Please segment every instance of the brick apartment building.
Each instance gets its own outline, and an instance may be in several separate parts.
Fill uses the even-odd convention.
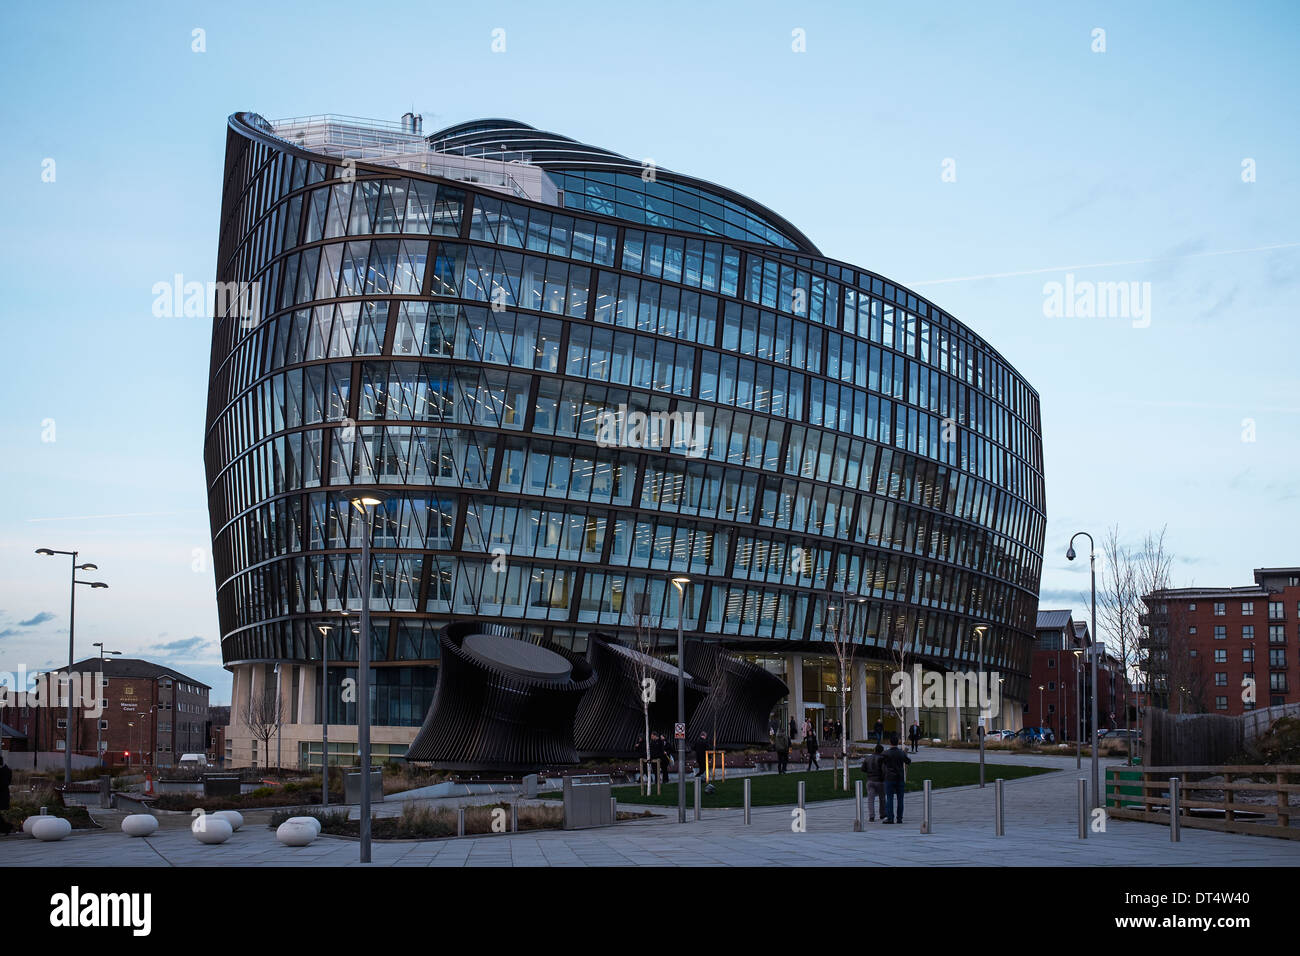
[[[72,669],[76,673],[102,671],[104,707],[97,720],[83,707],[75,706],[71,742],[74,754],[94,756],[97,737],[105,766],[132,765],[164,768],[174,766],[183,753],[209,753],[209,686],[173,669],[144,660],[116,657],[102,659],[95,657],[78,662]],[[69,744],[65,707],[17,706],[16,702],[0,709],[0,721],[23,732],[25,739],[11,741],[14,750],[63,752]]]
[[[1087,623],[1074,621],[1070,610],[1040,610],[1037,617],[1036,638],[1032,655],[1030,689],[1024,708],[1023,726],[1048,726],[1061,742],[1075,740],[1081,731],[1086,740],[1091,734],[1091,681],[1090,666],[1085,653],[1091,642]],[[1107,651],[1098,662],[1098,723],[1101,730],[1125,726],[1125,708],[1134,717],[1136,701],[1119,660]],[[1129,726],[1137,726],[1132,718]]]
[[[1146,671],[1153,705],[1176,712],[1238,715],[1256,708],[1300,701],[1300,571],[1300,567],[1255,569],[1253,586],[1218,588],[1185,588],[1160,590],[1143,598],[1149,612],[1140,620],[1148,629]]]

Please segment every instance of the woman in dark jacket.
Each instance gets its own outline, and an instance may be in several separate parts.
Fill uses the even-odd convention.
[[[815,768],[819,770],[818,756],[818,742],[814,730],[810,727],[808,733],[805,737],[804,742],[808,757],[808,771],[812,771]]]

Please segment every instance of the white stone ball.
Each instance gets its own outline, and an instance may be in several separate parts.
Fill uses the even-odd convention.
[[[205,815],[196,819],[191,828],[194,835],[202,844],[221,844],[230,838],[233,832],[230,823],[213,815]]]
[[[315,836],[319,836],[322,830],[322,826],[320,820],[315,817],[309,816],[299,816],[291,818],[285,822],[305,824],[313,828]]]
[[[221,810],[210,815],[216,818],[223,819],[230,824],[233,831],[238,831],[242,826],[244,822],[242,814],[234,810]]]
[[[33,815],[25,819],[23,825],[23,832],[26,834],[31,835],[34,824],[44,817],[41,815]]]
[[[129,815],[122,820],[121,828],[124,833],[131,837],[146,837],[152,835],[157,829],[159,824],[156,818],[150,814],[144,813]]]
[[[41,841],[55,841],[63,839],[71,833],[72,828],[70,822],[63,818],[52,816],[37,817],[31,831],[34,838]]]
[[[300,823],[289,820],[279,826],[276,832],[277,839],[284,845],[294,847],[301,847],[309,845],[313,842],[317,835],[314,829],[304,823]]]

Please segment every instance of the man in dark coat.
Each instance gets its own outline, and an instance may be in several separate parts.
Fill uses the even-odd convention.
[[[808,760],[807,770],[810,772],[815,768],[819,771],[820,767],[818,761],[818,741],[815,732],[811,726],[810,726],[804,740],[804,744],[806,749]]]
[[[882,756],[884,767],[885,813],[884,824],[901,824],[903,815],[904,765],[911,763],[910,758],[898,745],[899,741],[897,734],[891,734],[890,747]],[[894,811],[894,801],[897,797],[897,812]]]
[[[885,812],[883,746],[877,743],[873,753],[867,756],[863,764],[863,769],[866,779],[866,792],[869,814],[869,822],[874,822],[876,818],[876,808],[878,803],[882,821],[888,821]]]
[[[873,735],[877,741],[883,743],[883,733],[884,727],[882,719],[877,719],[874,724],[873,731]]]
[[[792,716],[789,720],[789,736],[792,742],[799,736],[798,731],[798,726],[794,717]]]
[[[708,748],[707,734],[702,730],[693,746],[693,750],[697,766],[696,767],[695,776],[700,777],[705,773],[706,765],[706,759]]]
[[[775,749],[778,765],[778,773],[783,774],[787,771],[790,747],[790,737],[783,731],[777,734],[775,741]]]
[[[913,754],[918,752],[919,740],[921,736],[921,729],[919,723],[914,721],[909,729],[908,738],[911,745],[910,750]]]

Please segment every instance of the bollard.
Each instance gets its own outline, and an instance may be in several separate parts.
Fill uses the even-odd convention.
[[[747,777],[743,782],[744,808],[744,825],[751,825],[751,779]]]
[[[855,804],[856,810],[854,828],[855,832],[860,832],[864,830],[863,801],[863,781],[859,779],[855,781]]]
[[[798,783],[798,807],[801,811],[805,810],[805,781],[801,780]]]
[[[511,802],[511,832],[519,833],[518,816],[518,804]]]
[[[932,833],[931,803],[931,780],[926,778],[923,782],[923,813],[920,831],[923,835]]]
[[[1078,778],[1078,839],[1087,839],[1087,782],[1086,778]]]
[[[463,807],[457,809],[457,836],[461,837],[465,836],[465,810]]]
[[[694,820],[698,822],[701,818],[702,806],[702,793],[700,785],[700,777],[694,778]]]
[[[1174,777],[1169,780],[1170,788],[1170,842],[1181,842],[1181,824],[1180,820],[1181,806],[1181,783],[1180,778]]]
[[[995,832],[996,836],[1001,837],[1005,835],[1005,828],[1004,811],[1005,807],[1004,800],[1004,791],[1003,787],[1004,781],[1001,777],[995,780]]]
[[[618,817],[617,802],[617,798],[612,796],[610,797],[611,806],[611,818],[613,822],[617,822]]]

